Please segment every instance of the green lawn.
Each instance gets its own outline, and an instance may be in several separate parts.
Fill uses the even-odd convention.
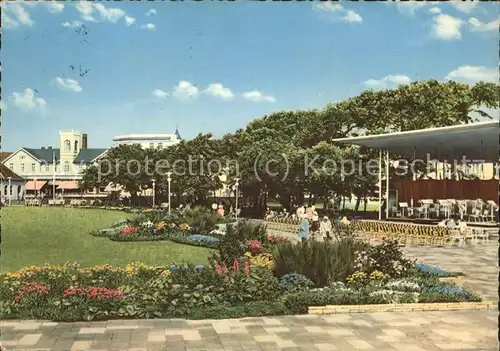
[[[178,264],[184,262],[191,262],[197,264],[207,263],[208,249],[178,244],[170,242],[114,242],[106,238],[94,237],[88,234],[94,230],[108,227],[117,220],[132,215],[119,211],[65,208],[31,207],[3,207],[1,211],[2,237],[1,250],[1,268],[3,272],[16,270],[26,265],[61,264],[68,261],[77,261],[83,266],[89,266],[107,264],[118,266],[124,266],[128,263],[139,261],[147,264],[164,265]]]

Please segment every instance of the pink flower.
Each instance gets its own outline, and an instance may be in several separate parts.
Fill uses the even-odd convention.
[[[240,265],[237,259],[235,259],[233,265],[233,270],[236,272],[238,272],[240,267]]]

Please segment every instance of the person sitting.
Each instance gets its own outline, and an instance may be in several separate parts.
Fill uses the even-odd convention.
[[[447,222],[446,227],[449,229],[453,229],[457,227],[456,222],[455,223],[454,219],[451,219]]]
[[[349,225],[350,223],[350,222],[345,215],[341,220],[340,223],[343,225]]]
[[[467,227],[467,223],[463,220],[459,220],[458,225],[458,226],[460,233],[464,233],[465,232]]]

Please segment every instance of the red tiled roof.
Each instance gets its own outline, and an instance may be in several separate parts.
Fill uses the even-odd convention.
[[[18,175],[11,170],[6,166],[4,164],[0,163],[0,179],[8,179],[9,177],[13,179],[14,180],[23,180],[23,178]]]
[[[9,157],[9,156],[13,154],[13,152],[0,152],[0,162],[4,160]]]

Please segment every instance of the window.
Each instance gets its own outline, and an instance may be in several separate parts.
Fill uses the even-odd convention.
[[[8,185],[6,185],[4,186],[4,190],[3,194],[6,195],[7,195],[7,190],[8,192],[7,188],[8,190]]]
[[[10,162],[9,167],[12,171],[14,167],[14,164],[12,163],[11,164]]]
[[[32,163],[31,171],[34,172],[36,171],[36,164],[34,163]]]
[[[163,143],[158,143],[158,149],[163,149]]]
[[[22,171],[23,173],[25,169],[24,168],[24,163],[20,164],[21,173]]]
[[[77,153],[78,151],[78,141],[75,141],[74,144],[74,152]]]
[[[25,159],[25,157],[26,156],[22,155],[21,154],[20,159]]]
[[[11,184],[10,189],[10,196],[12,196],[13,192],[13,187]]]
[[[68,173],[70,168],[69,164],[70,163],[66,161],[64,165],[64,172],[67,173]]]
[[[69,140],[65,140],[64,143],[64,148],[65,152],[71,152],[71,144]]]
[[[47,165],[45,167],[45,172],[49,172],[50,171],[50,167],[51,166]]]
[[[150,143],[149,146],[150,148],[154,148],[154,143]]]

